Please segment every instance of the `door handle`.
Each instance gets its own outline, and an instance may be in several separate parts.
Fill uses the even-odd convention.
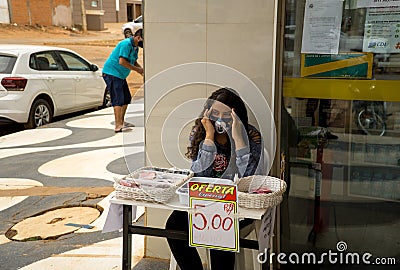
[[[80,81],[80,78],[78,77],[75,78],[76,81]]]
[[[53,82],[55,80],[51,77],[47,77],[47,79],[49,82]]]

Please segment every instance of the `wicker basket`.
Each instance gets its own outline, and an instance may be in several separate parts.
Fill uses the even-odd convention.
[[[280,204],[282,200],[282,196],[286,189],[286,183],[282,180],[278,178],[269,176],[258,175],[248,176],[249,177],[240,178],[237,184],[238,190],[238,203],[240,207],[256,209],[266,209]],[[272,193],[264,194],[253,194],[249,193],[249,189],[254,186],[261,188],[267,188],[273,191]]]
[[[193,176],[193,172],[189,170],[169,169],[165,168],[151,167],[143,167],[124,177],[120,179],[115,180],[114,186],[116,195],[116,198],[124,199],[128,199],[140,201],[145,201],[161,203],[165,203],[169,201],[172,197],[176,195],[175,190],[187,180]],[[157,173],[167,173],[171,174],[184,175],[181,180],[177,181],[174,183],[158,183],[152,187],[131,187],[125,186],[120,184],[120,180],[135,179],[139,173],[145,171],[153,171]]]

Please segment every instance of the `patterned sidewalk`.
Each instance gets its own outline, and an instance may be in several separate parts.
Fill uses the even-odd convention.
[[[114,179],[127,174],[133,169],[144,166],[144,145],[143,100],[137,100],[130,105],[127,114],[127,120],[136,126],[121,133],[114,133],[112,108],[89,112],[80,116],[64,120],[33,130],[26,130],[0,137],[0,253],[0,261],[1,269],[10,270],[19,269],[28,270],[45,269],[96,270],[121,269],[122,259],[122,241],[121,232],[101,233],[108,210],[108,198],[101,192],[90,193],[90,188],[112,188]],[[11,227],[29,217],[51,210],[69,206],[89,206],[104,209],[99,217],[91,223],[92,229],[77,228],[74,232],[50,239],[31,241],[13,241],[4,236]],[[133,252],[132,265],[135,270],[154,269],[168,269],[168,261],[143,258],[143,236],[133,236]],[[50,190],[50,194],[43,194],[44,190]],[[11,191],[17,194],[19,196],[11,196]],[[138,223],[144,222],[139,218]],[[30,191],[29,187],[36,187]]]

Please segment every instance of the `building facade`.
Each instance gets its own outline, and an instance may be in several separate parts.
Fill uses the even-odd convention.
[[[39,1],[33,0],[23,1],[9,0],[8,5],[9,23],[15,23],[21,25],[43,25],[47,26],[51,25],[72,26],[72,12],[70,4],[71,0],[58,0],[54,1],[50,0]]]
[[[29,0],[25,1],[15,0],[0,0],[0,23],[14,23],[22,25],[38,25],[51,26],[49,25],[72,27],[82,27],[82,2],[84,5],[86,16],[100,16],[102,22],[124,22],[131,21],[142,14],[142,0],[94,0],[90,1],[86,0]]]

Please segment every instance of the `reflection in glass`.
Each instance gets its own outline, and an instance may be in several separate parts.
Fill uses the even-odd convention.
[[[281,236],[282,252],[288,254],[292,252],[313,252],[320,254],[329,250],[336,251],[336,244],[341,241],[346,242],[349,252],[369,252],[375,257],[392,257],[400,261],[400,133],[400,104],[397,92],[400,87],[400,53],[372,53],[372,78],[359,78],[326,76],[322,78],[301,76],[301,44],[303,28],[305,0],[286,0],[285,11],[283,78],[283,102],[282,106],[281,151],[285,154],[287,162],[285,177],[288,185],[286,197],[281,206]],[[363,45],[367,8],[357,8],[357,1],[344,0],[339,47],[339,54],[363,52]],[[321,265],[307,265],[307,269],[376,269],[371,265],[333,265],[327,261]],[[283,269],[304,269],[304,265],[287,264]],[[381,84],[391,81],[393,89],[384,88],[390,84]],[[379,94],[383,88],[388,94]],[[367,83],[371,82],[370,86],[362,88]]]

